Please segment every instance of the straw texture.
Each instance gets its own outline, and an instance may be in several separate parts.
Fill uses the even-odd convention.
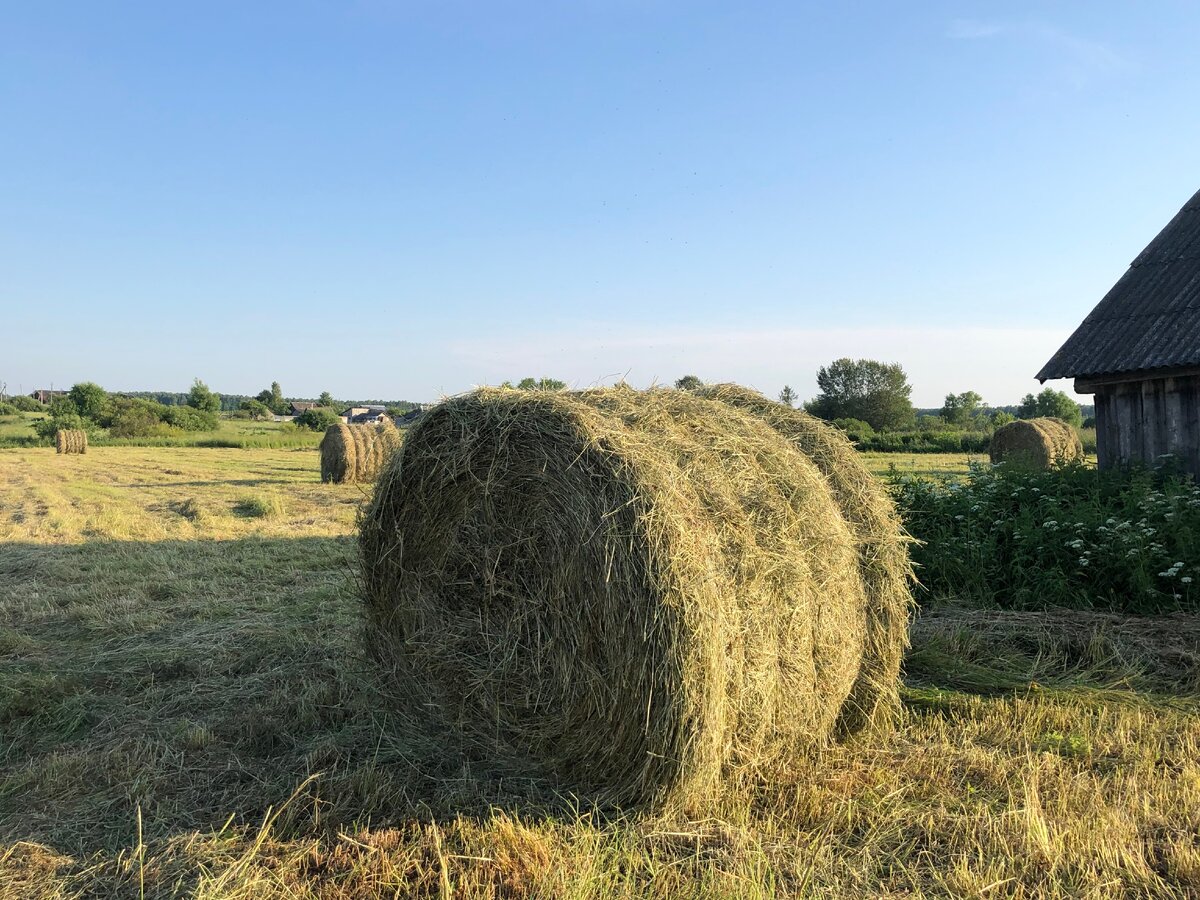
[[[355,425],[339,424],[329,426],[320,444],[321,481],[328,483],[367,482],[375,480],[400,443],[400,434],[393,424],[386,420],[378,425]]]
[[[56,453],[61,454],[83,454],[87,452],[88,444],[86,431],[79,429],[59,429],[55,435]]]
[[[990,460],[994,463],[1005,462],[1045,470],[1056,464],[1084,458],[1083,449],[1079,435],[1075,428],[1060,419],[1048,417],[1013,421],[997,429],[992,438],[989,449]]]
[[[856,727],[893,702],[896,686],[883,684],[906,641],[907,596],[893,598],[899,612],[881,614],[869,547],[900,548],[904,539],[893,513],[870,517],[867,501],[853,501],[855,472],[841,470],[831,437],[743,407],[732,387],[712,398],[674,390],[636,391],[622,387],[573,393],[483,390],[442,403],[414,425],[379,482],[361,527],[369,648],[388,673],[397,706],[447,745],[488,768],[534,779],[596,803],[703,811],[746,793],[843,727]],[[864,541],[871,521],[890,532]],[[863,663],[883,647],[883,663]],[[897,575],[906,590],[907,561]]]
[[[789,441],[821,471],[828,483],[834,500],[855,536],[860,573],[867,595],[863,626],[865,633],[863,662],[851,694],[843,708],[839,728],[844,733],[853,733],[869,725],[890,723],[899,709],[898,683],[913,605],[911,588],[914,577],[907,547],[912,540],[905,532],[895,505],[884,486],[864,466],[859,455],[841,430],[807,413],[769,399],[754,391],[732,383],[700,388],[701,395],[724,402],[759,417]]]

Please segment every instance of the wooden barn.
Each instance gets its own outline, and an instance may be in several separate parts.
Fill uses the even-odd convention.
[[[1074,377],[1076,392],[1095,394],[1098,461],[1102,468],[1133,462],[1152,464],[1165,455],[1173,455],[1189,471],[1200,479],[1200,195],[1198,191],[1145,249],[1036,377],[1040,380]]]

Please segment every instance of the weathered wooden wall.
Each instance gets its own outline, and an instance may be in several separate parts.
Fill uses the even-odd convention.
[[[1134,462],[1153,464],[1163,455],[1171,454],[1189,471],[1200,479],[1200,376],[1190,375],[1095,385],[1098,464],[1103,468]]]

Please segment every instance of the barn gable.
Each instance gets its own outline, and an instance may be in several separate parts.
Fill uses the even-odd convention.
[[[1037,375],[1040,381],[1074,376],[1076,392],[1095,394],[1098,462],[1101,467],[1131,463],[1156,463],[1168,455],[1200,477],[1200,195],[1198,191],[1138,256],[1127,271]]]
[[[1196,193],[1140,254],[1126,272],[1036,376],[1041,381],[1069,377],[1088,379],[1123,374],[1200,367],[1200,192]]]

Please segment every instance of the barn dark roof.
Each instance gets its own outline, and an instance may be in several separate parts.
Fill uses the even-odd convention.
[[[1069,377],[1085,377],[1200,365],[1200,192],[1196,193],[1133,262],[1127,271],[1037,375],[1039,381]]]

